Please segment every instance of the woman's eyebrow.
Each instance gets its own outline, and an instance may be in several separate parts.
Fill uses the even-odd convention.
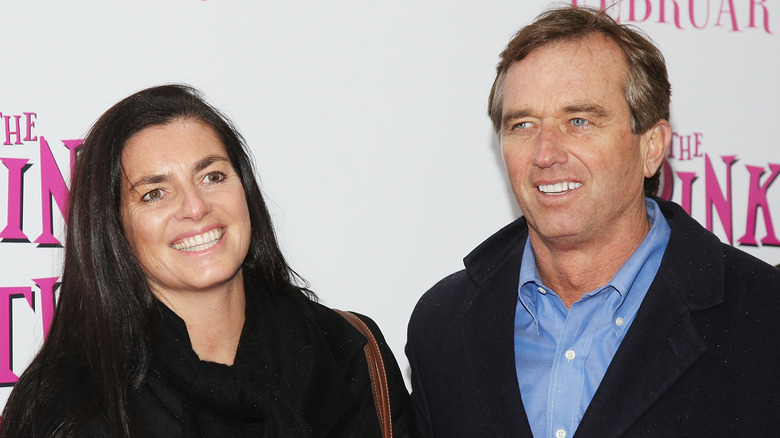
[[[198,161],[192,166],[193,172],[197,172],[202,170],[208,167],[214,163],[220,161],[229,162],[227,157],[216,155],[212,155],[214,156],[209,156],[202,159]]]
[[[130,188],[134,189],[139,186],[157,184],[171,180],[171,175],[168,173],[164,174],[160,174],[145,176],[140,179],[136,182],[132,184]]]
[[[157,174],[144,176],[134,183],[131,184],[130,189],[134,189],[140,186],[157,184],[171,180],[172,177],[170,173],[166,173],[162,174]],[[229,158],[222,156],[215,155],[213,156],[209,156],[202,159],[193,164],[192,169],[193,172],[197,172],[207,168],[214,163],[220,161],[229,162]]]

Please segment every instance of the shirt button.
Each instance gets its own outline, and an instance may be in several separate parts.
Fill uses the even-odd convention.
[[[624,319],[622,317],[618,317],[615,322],[617,326],[622,326],[624,323]]]
[[[566,432],[563,428],[559,428],[555,433],[556,438],[565,438],[566,436]]]
[[[538,287],[537,289],[542,295],[546,295],[547,291],[542,287]]]
[[[576,356],[574,351],[570,349],[565,352],[565,357],[569,360],[573,360],[575,357]],[[564,437],[565,435],[565,430],[564,432]],[[562,430],[564,429],[559,429]]]

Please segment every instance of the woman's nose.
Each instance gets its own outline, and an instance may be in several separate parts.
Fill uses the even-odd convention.
[[[180,193],[181,198],[177,218],[177,219],[182,220],[188,219],[197,221],[203,218],[210,210],[210,203],[201,191],[196,186],[183,189]]]

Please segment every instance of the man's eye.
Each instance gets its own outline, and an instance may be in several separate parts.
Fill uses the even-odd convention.
[[[580,118],[575,118],[571,120],[572,125],[576,127],[580,127],[585,125],[589,123],[588,122],[586,119]]]
[[[148,192],[141,197],[143,201],[148,203],[157,201],[162,198],[164,192],[160,189],[155,189]]]
[[[224,180],[225,178],[225,174],[221,172],[217,171],[216,171],[208,173],[204,178],[202,182],[214,184],[212,183],[218,183]]]
[[[531,123],[529,122],[521,122],[514,125],[514,129],[520,129],[520,130],[529,128],[531,125]]]

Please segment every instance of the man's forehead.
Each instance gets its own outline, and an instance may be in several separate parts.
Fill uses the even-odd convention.
[[[589,114],[595,119],[610,119],[630,115],[630,109],[625,95],[627,72],[627,64],[622,51],[616,43],[601,34],[583,38],[550,43],[533,50],[526,58],[513,64],[507,72],[503,91],[504,95],[501,113],[502,124],[527,116],[537,117],[543,114],[564,116],[572,114]]]
[[[505,93],[521,90],[530,93],[540,91],[537,87],[552,84],[566,84],[573,92],[584,91],[590,88],[597,87],[604,91],[614,90],[623,93],[628,75],[628,65],[624,53],[614,41],[600,34],[595,34],[582,38],[548,43],[531,51],[527,56],[511,65],[507,71],[503,86]]]
[[[616,58],[622,61],[625,66],[626,62],[626,55],[614,39],[600,32],[593,32],[584,35],[558,40],[546,42],[532,49],[521,59],[511,63],[508,70],[529,59],[541,56],[567,53],[574,57],[580,55],[609,54],[612,59]]]

